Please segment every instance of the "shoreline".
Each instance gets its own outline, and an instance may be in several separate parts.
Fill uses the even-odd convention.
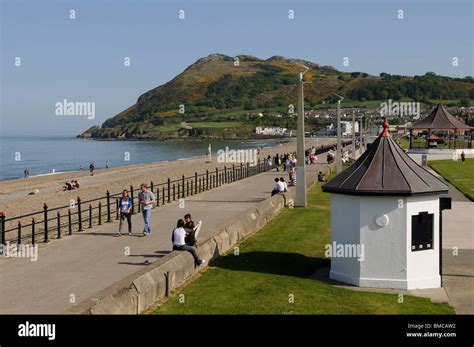
[[[217,156],[213,155],[211,163],[206,160],[208,156],[201,156],[176,160],[134,164],[115,167],[96,169],[91,177],[88,170],[59,173],[55,174],[5,180],[0,180],[0,211],[5,213],[6,218],[28,214],[32,212],[41,211],[44,202],[51,208],[69,205],[71,200],[76,199],[78,195],[83,201],[91,200],[104,195],[108,189],[113,194],[120,193],[124,188],[129,189],[132,184],[136,190],[142,181],[148,184],[152,181],[155,185],[166,182],[168,178],[175,180],[181,178],[183,174],[187,177],[193,176],[196,172],[200,175],[208,170],[212,173],[216,168],[221,169],[225,166],[231,167],[233,163],[221,163],[217,161]],[[273,156],[277,153],[288,153],[296,150],[296,140],[276,146],[262,148],[258,157],[262,160],[269,155]],[[334,139],[309,138],[306,142],[307,147],[314,145],[319,146],[334,143]],[[74,180],[79,180],[81,188],[67,191],[62,190],[64,182]],[[38,190],[37,194],[29,195],[29,193]],[[273,182],[269,182],[270,187]]]
[[[26,178],[22,175],[15,177],[10,177],[0,178],[0,184],[9,181],[32,179],[39,177],[50,176],[64,174],[73,174],[75,173],[80,174],[84,172],[89,172],[89,167],[84,167],[83,171],[77,170],[62,170],[58,172],[45,172],[32,175]],[[139,165],[155,164],[167,162],[191,160],[192,159],[206,158],[208,156],[202,155],[193,156],[174,159],[166,159],[154,161],[129,164],[123,164],[119,166],[110,165],[109,168],[131,167]],[[289,138],[278,140],[278,138],[267,139],[272,140],[276,143],[271,145],[266,144],[264,147],[260,147],[262,150],[268,148],[277,148],[282,146],[285,144],[295,141],[294,138]],[[181,141],[174,141],[173,139],[169,139],[161,141],[151,140],[125,139],[127,140],[117,139],[110,139],[110,141],[138,142],[183,142]],[[59,139],[69,139],[74,140],[76,139],[98,141],[109,141],[108,139],[103,140],[101,139],[88,139],[69,137],[62,137],[56,137]],[[230,140],[233,142],[249,143],[251,141],[262,141],[266,139],[257,139],[255,140],[249,139],[247,140]],[[107,170],[105,167],[95,168],[95,172],[102,169]],[[2,191],[0,187],[0,196],[2,195]],[[190,142],[194,141],[193,138]]]

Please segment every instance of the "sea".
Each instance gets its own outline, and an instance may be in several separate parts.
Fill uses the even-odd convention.
[[[105,168],[108,162],[109,167],[113,167],[162,161],[170,161],[205,156],[210,143],[213,156],[220,149],[226,150],[226,146],[230,149],[253,149],[278,146],[280,142],[276,139],[233,141],[211,140],[178,140],[156,141],[127,141],[82,139],[71,137],[0,137],[0,180],[24,177],[24,170],[28,168],[30,176],[46,175],[64,172],[79,171],[82,165],[83,170],[88,170],[90,163],[94,163],[96,169]]]

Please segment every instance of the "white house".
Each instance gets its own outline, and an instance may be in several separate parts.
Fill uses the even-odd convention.
[[[330,278],[362,287],[393,288],[397,289],[438,288],[441,284],[439,263],[440,249],[439,225],[440,207],[440,194],[447,193],[448,188],[444,183],[417,164],[394,142],[388,130],[388,124],[385,120],[383,131],[364,154],[351,166],[323,186],[323,191],[331,193],[331,246],[339,251],[332,252]],[[346,250],[352,250],[351,255]]]

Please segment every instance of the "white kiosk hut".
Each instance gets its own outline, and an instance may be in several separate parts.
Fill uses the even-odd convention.
[[[331,245],[342,250],[341,254],[333,251],[331,262],[330,278],[362,287],[394,288],[398,289],[433,288],[440,287],[441,281],[439,263],[439,238],[440,194],[448,192],[448,186],[420,166],[407,155],[392,138],[388,130],[389,124],[385,119],[383,126],[384,130],[363,155],[350,167],[322,186],[323,191],[331,193]],[[355,256],[344,251],[356,246],[363,252]]]

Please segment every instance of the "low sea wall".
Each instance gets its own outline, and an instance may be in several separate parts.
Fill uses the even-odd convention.
[[[64,313],[71,314],[139,314],[150,307],[159,300],[165,298],[175,289],[186,283],[200,268],[195,268],[194,261],[190,253],[185,251],[173,251],[151,265],[130,275],[105,289],[96,295],[76,305]],[[237,245],[244,239],[261,228],[294,198],[295,189],[291,188],[287,193],[275,195],[261,202],[256,206],[244,212],[232,220],[216,228],[214,233],[198,243],[198,253],[200,257],[206,259],[208,263],[220,257]],[[328,173],[335,170],[335,164],[326,164],[321,169]],[[316,175],[308,175],[307,180],[308,188],[316,182]]]

